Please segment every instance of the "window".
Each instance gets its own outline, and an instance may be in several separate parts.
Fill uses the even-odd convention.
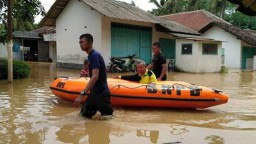
[[[207,55],[208,54],[213,55],[217,55],[218,53],[218,44],[203,44],[203,54]]]
[[[192,54],[192,44],[182,44],[182,49],[181,54],[185,54],[183,55],[188,54]]]
[[[223,48],[221,48],[221,56],[224,56],[225,54],[225,49]]]

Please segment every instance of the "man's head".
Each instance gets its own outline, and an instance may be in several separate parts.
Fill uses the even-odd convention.
[[[146,71],[146,65],[144,61],[139,61],[137,65],[136,66],[137,72],[141,75],[143,75]]]
[[[87,34],[83,34],[80,36],[79,45],[80,43],[81,50],[86,51],[91,48],[92,48],[93,42],[93,38],[91,34],[85,33]]]
[[[160,53],[161,52],[160,49],[160,43],[159,42],[155,42],[154,44],[153,42],[152,50],[155,55]]]

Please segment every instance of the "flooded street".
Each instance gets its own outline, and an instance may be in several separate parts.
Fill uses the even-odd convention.
[[[114,108],[114,119],[109,121],[88,120],[78,116],[81,107],[73,107],[72,103],[58,98],[53,95],[50,89],[50,84],[56,76],[66,76],[75,77],[79,76],[79,70],[58,69],[54,64],[44,63],[30,63],[32,70],[32,74],[30,78],[18,80],[14,80],[14,84],[7,84],[7,81],[0,81],[0,143],[6,144],[10,143],[14,144],[19,143],[52,143],[56,144],[61,143],[116,144],[142,144],[157,143],[161,144],[165,143],[176,144],[232,144],[236,143],[243,144],[256,143],[256,72],[235,70],[229,70],[229,73],[222,74],[216,73],[205,74],[169,73],[169,80],[182,81],[222,90],[229,95],[229,103],[201,110],[195,110],[139,108]]]

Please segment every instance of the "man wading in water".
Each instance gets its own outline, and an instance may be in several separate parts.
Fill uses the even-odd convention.
[[[74,103],[75,106],[78,106],[81,102],[85,94],[89,93],[85,103],[83,105],[80,114],[85,117],[90,118],[94,115],[95,115],[98,110],[100,111],[102,120],[111,119],[113,118],[112,114],[113,112],[112,107],[110,101],[110,91],[108,87],[107,80],[107,74],[104,61],[103,58],[100,53],[93,49],[92,44],[93,46],[93,38],[91,34],[84,34],[80,36],[80,40],[79,43],[82,50],[83,51],[85,51],[88,55],[89,68],[90,80],[87,84],[85,88],[76,99]]]

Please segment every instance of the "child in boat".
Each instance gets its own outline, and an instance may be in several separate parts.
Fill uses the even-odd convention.
[[[80,73],[80,77],[89,77],[89,63],[87,59],[84,61],[84,63],[83,68]]]
[[[155,74],[154,75],[153,71],[147,69],[146,66],[145,62],[143,61],[139,61],[137,65],[136,66],[137,72],[139,72],[134,75],[130,75],[122,76],[123,75],[117,76],[113,76],[113,78],[118,78],[131,81],[136,81],[142,84],[156,84],[157,82],[157,80]]]

